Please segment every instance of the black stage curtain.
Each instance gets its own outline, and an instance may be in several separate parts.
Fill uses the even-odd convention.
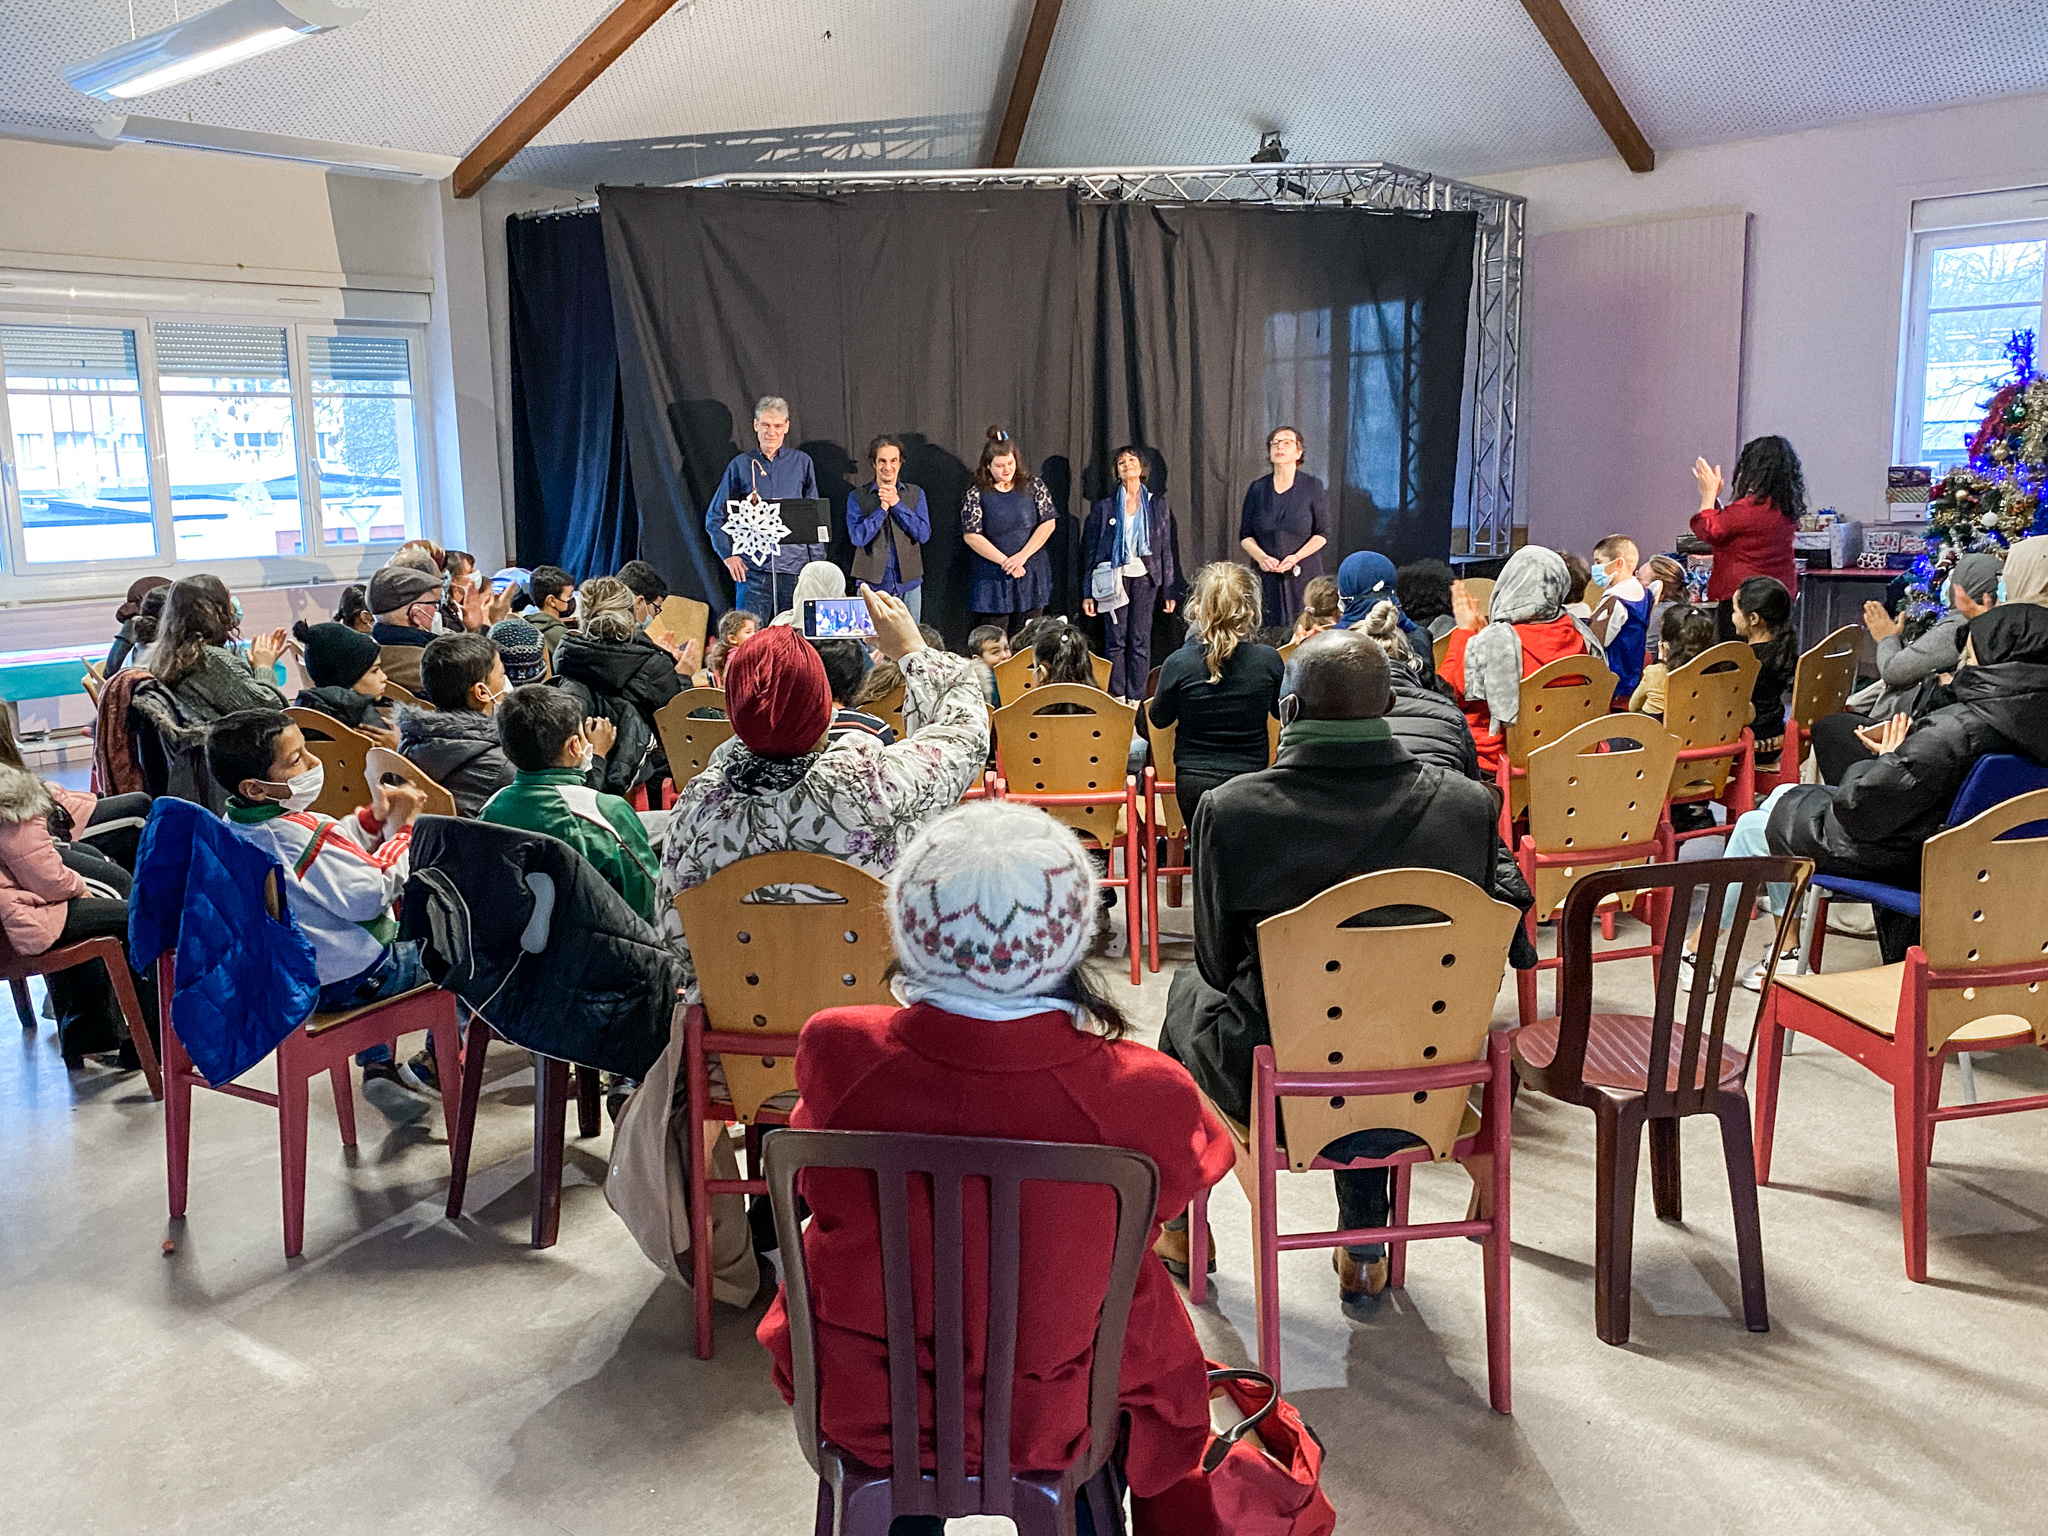
[[[1475,216],[1207,205],[1081,203],[1066,189],[888,190],[824,196],[796,191],[604,188],[601,198],[631,449],[646,508],[640,548],[678,587],[723,604],[731,589],[702,532],[702,505],[748,432],[752,400],[765,393],[791,399],[795,442],[815,458],[843,548],[844,495],[865,478],[864,445],[878,431],[905,435],[908,478],[925,488],[935,519],[927,557],[926,617],[957,643],[966,629],[967,560],[956,516],[988,424],[1010,428],[1068,516],[1054,545],[1056,610],[1078,610],[1078,520],[1109,485],[1109,454],[1125,440],[1151,448],[1155,480],[1178,512],[1184,564],[1234,557],[1244,488],[1265,470],[1265,432],[1284,421],[1304,431],[1309,469],[1331,485],[1336,518],[1328,566],[1352,549],[1374,546],[1398,561],[1447,553],[1457,460]]]
[[[516,562],[525,566],[556,563],[578,578],[611,573],[637,555],[640,526],[624,432],[619,360],[600,219],[592,214],[507,219],[507,233]]]
[[[845,497],[867,478],[866,443],[885,430],[906,438],[905,478],[925,489],[934,529],[925,553],[925,616],[958,645],[967,628],[968,555],[959,538],[958,512],[990,425],[1009,429],[1063,511],[1069,511],[1075,317],[1076,199],[1065,189],[1006,189],[985,194],[906,189],[833,196],[752,190],[603,188],[600,199],[615,302],[630,440],[646,509],[641,552],[676,586],[722,606],[732,588],[703,531],[703,509],[730,459],[751,443],[752,402],[766,394],[792,402],[792,442],[816,461],[821,493],[832,500],[836,558],[845,566]],[[1065,518],[1054,545],[1055,570],[1070,568],[1076,524]],[[1071,573],[1055,595],[1072,604]]]

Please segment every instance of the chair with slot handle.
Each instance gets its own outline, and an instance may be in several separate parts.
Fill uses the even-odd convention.
[[[345,819],[361,807],[372,803],[367,766],[368,754],[377,744],[370,738],[321,711],[294,706],[284,712],[304,732],[309,750],[322,764],[324,772],[321,794],[309,809],[337,820]]]
[[[1513,827],[1526,811],[1528,796],[1528,763],[1531,752],[1581,726],[1608,714],[1616,684],[1614,674],[1602,659],[1583,653],[1550,661],[1521,680],[1517,720],[1506,726],[1496,784],[1501,802],[1501,830],[1504,846],[1516,847]]]
[[[1845,710],[1854,685],[1864,632],[1858,626],[1846,626],[1835,631],[1798,657],[1790,703],[1786,715],[1784,739],[1776,785],[1792,784],[1800,781],[1801,759],[1816,721]]]
[[[679,795],[684,785],[703,770],[714,750],[733,736],[733,728],[726,714],[726,694],[722,688],[694,687],[681,692],[655,712],[654,723],[667,758],[674,793]],[[697,716],[696,711],[716,711],[715,715]]]
[[[1755,742],[1748,723],[1754,716],[1752,697],[1760,665],[1752,648],[1740,642],[1727,642],[1712,647],[1668,675],[1664,721],[1681,746],[1668,797],[1671,806],[1721,802],[1727,809],[1728,825],[1755,806]],[[1677,844],[1701,837],[1727,836],[1727,825],[1711,825],[1673,833]]]

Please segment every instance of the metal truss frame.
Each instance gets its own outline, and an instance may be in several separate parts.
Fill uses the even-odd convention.
[[[1477,558],[1506,556],[1513,548],[1517,407],[1521,334],[1526,199],[1385,162],[1296,164],[1280,163],[1225,166],[984,170],[868,170],[844,172],[726,173],[690,182],[694,186],[850,190],[911,186],[961,190],[1068,185],[1090,200],[1140,200],[1189,203],[1229,201],[1290,206],[1339,206],[1398,211],[1471,211],[1477,215],[1472,302],[1472,337],[1466,392],[1466,493],[1463,517],[1453,519],[1452,554]]]

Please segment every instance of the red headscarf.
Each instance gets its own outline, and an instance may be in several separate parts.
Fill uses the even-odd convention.
[[[814,750],[830,724],[833,702],[823,662],[815,647],[791,626],[773,626],[756,633],[734,649],[726,663],[724,677],[728,714],[736,734],[751,751],[766,757],[793,758]]]

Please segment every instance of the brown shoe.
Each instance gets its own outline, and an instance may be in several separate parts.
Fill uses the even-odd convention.
[[[1374,1261],[1360,1261],[1352,1257],[1345,1248],[1333,1248],[1333,1266],[1339,1278],[1340,1300],[1347,1305],[1378,1294],[1387,1287],[1390,1276],[1390,1261],[1384,1256]]]
[[[1191,1242],[1188,1228],[1164,1228],[1154,1246],[1154,1251],[1170,1274],[1184,1283],[1190,1279],[1190,1261]],[[1213,1233],[1204,1223],[1208,1242],[1206,1271],[1212,1274],[1217,1271],[1217,1259]]]

